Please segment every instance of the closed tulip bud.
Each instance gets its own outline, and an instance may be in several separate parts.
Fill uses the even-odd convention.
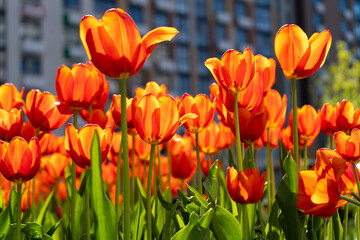
[[[6,141],[10,141],[11,139],[19,134],[22,128],[23,124],[23,118],[22,111],[15,108],[13,108],[13,109],[9,111],[2,109],[0,109],[0,139]]]
[[[0,86],[0,109],[3,109],[9,111],[14,108],[20,109],[20,107],[24,105],[23,97],[24,95],[25,90],[23,87],[20,93],[13,84],[9,83],[5,83]]]

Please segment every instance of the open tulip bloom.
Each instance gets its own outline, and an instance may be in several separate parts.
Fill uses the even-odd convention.
[[[360,163],[360,109],[347,99],[333,105],[326,103],[319,111],[309,104],[297,108],[296,81],[310,76],[323,66],[330,48],[332,37],[329,30],[314,34],[309,38],[298,25],[284,25],[274,38],[274,48],[277,60],[286,78],[291,79],[293,110],[288,119],[290,126],[284,127],[287,117],[287,97],[273,88],[276,78],[276,60],[259,54],[255,56],[249,46],[242,53],[234,49],[226,50],[220,59],[212,57],[204,61],[216,84],[210,84],[210,98],[204,94],[192,95],[183,92],[181,97],[168,95],[174,90],[151,80],[142,86],[133,86],[136,90],[127,96],[126,80],[140,71],[158,44],[172,40],[178,33],[177,29],[165,26],[154,29],[142,36],[130,15],[121,8],[107,10],[100,19],[86,15],[80,21],[80,38],[90,62],[74,64],[71,68],[64,65],[59,67],[55,77],[56,94],[33,89],[23,89],[9,83],[0,85],[0,239],[115,239],[211,239],[331,239],[360,238]],[[321,129],[330,139],[330,148],[317,149],[315,161],[307,161],[308,146],[314,145]],[[104,76],[119,80],[121,92],[110,96],[110,82]],[[255,151],[266,147],[266,168],[262,156]],[[280,182],[275,176],[275,167],[278,160],[281,176]],[[56,136],[55,131],[64,131],[64,136]],[[78,114],[85,120],[78,122]]]

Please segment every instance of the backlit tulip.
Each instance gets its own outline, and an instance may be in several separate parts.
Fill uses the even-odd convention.
[[[103,89],[105,80],[105,76],[100,72],[96,69],[92,63],[89,62],[85,64],[74,64],[71,69],[64,65],[59,67],[56,76],[56,89],[58,97],[61,102],[66,102],[71,108],[76,109],[88,109],[91,104],[100,96],[100,93],[104,91]]]
[[[194,119],[188,121],[184,123],[184,127],[189,131],[193,133],[200,133],[203,129],[207,128],[212,121],[214,117],[216,109],[216,100],[212,101],[204,94],[200,94],[194,97],[186,93],[185,93],[181,99],[179,104],[179,108],[180,116],[182,116],[188,113],[195,113],[198,117]]]
[[[29,121],[30,121],[34,128],[40,129],[42,131],[51,131],[62,126],[68,121],[72,114],[68,109],[68,107],[60,104],[58,100],[55,96],[48,92],[42,92],[38,90],[32,90],[27,93],[26,100],[24,111]]]
[[[320,111],[319,115],[321,120],[321,129],[326,135],[331,136],[337,131],[336,119],[336,115],[335,108],[329,103],[325,103],[327,104],[324,104]]]
[[[277,128],[282,128],[284,125],[286,118],[287,101],[287,97],[285,94],[281,99],[281,96],[278,91],[271,89],[270,89],[264,98],[264,102],[265,110],[266,108],[268,114],[267,117],[266,129]]]
[[[355,128],[351,131],[350,136],[346,134],[347,133],[341,131],[334,134],[335,146],[336,150],[341,156],[343,158],[348,161],[357,162],[360,158],[360,129]]]
[[[99,137],[100,148],[101,154],[101,161],[104,161],[109,151],[112,138],[112,132],[111,128],[103,129],[98,126],[99,125],[88,124],[78,131],[72,124],[68,124],[65,131],[65,148],[67,152],[72,159],[76,164],[78,166],[82,168],[89,168],[91,164],[90,160],[91,146],[92,140],[96,130]]]
[[[318,70],[324,63],[331,45],[332,37],[330,31],[326,30],[320,33],[314,33],[309,40],[304,31],[299,26],[291,24],[293,25],[284,25],[276,34],[274,42],[275,53],[277,57],[286,78],[291,79],[302,79],[310,76]]]
[[[232,93],[239,92],[243,91],[247,87],[254,76],[255,72],[255,59],[253,54],[250,48],[246,48],[243,53],[241,53],[233,49],[226,51],[220,60],[216,58],[210,58],[205,61],[205,66],[209,69],[217,83],[227,91]]]
[[[190,150],[192,151],[182,151],[181,153],[177,154],[171,154],[171,158],[172,176],[176,178],[183,179],[183,180],[188,179],[188,180],[192,178],[196,172],[197,168],[197,160],[196,151]],[[204,158],[204,154],[202,154],[201,156],[203,160]]]
[[[178,109],[175,101],[172,97],[168,95],[164,95],[158,98],[153,95],[149,94],[140,99],[137,97],[134,98],[132,104],[132,114],[134,122],[135,127],[140,137],[145,141],[151,144],[159,144],[164,143],[171,139],[177,131],[178,127],[189,119],[195,119],[197,116],[194,114],[189,113],[184,115],[185,116],[180,117]]]
[[[62,154],[66,155],[66,151],[64,147],[64,136],[58,137],[60,136],[55,135],[51,132],[41,132],[39,135],[39,142],[41,147],[41,151],[42,155],[58,153],[62,153]]]
[[[113,134],[110,149],[107,156],[109,161],[115,163],[117,165],[120,148],[122,141],[122,133],[120,132],[116,132],[114,133]],[[132,152],[133,147],[131,137],[130,135],[127,135],[128,139],[128,144],[129,142],[128,148],[129,154],[131,157],[130,153]]]
[[[265,129],[261,137],[254,143],[254,147],[259,149],[260,148],[267,146],[268,138],[268,130],[269,132],[269,138],[270,148],[273,149],[277,148],[278,146],[278,141],[280,138],[280,136],[282,129],[278,127],[274,127],[276,128],[271,128],[267,130]]]
[[[147,94],[151,94],[157,97],[167,94],[167,88],[164,84],[160,85],[157,83],[153,81],[150,81],[146,83],[146,85],[145,89],[140,87],[135,90],[135,96],[139,97],[140,98],[145,95]]]
[[[264,94],[265,94],[271,89],[275,82],[276,68],[276,64],[275,60],[271,58],[267,58],[262,55],[259,54],[255,56],[256,70],[256,71],[260,73],[261,78],[263,87]]]
[[[10,141],[11,139],[19,134],[22,128],[23,124],[23,115],[22,111],[15,108],[13,108],[13,109],[9,111],[2,109],[0,109],[0,138],[1,140]]]
[[[294,147],[293,142],[293,138],[291,133],[292,131],[291,126],[287,126],[287,127],[282,129],[280,135],[280,139],[284,145],[287,151],[293,151]]]
[[[213,155],[220,151],[220,147],[219,144],[221,140],[221,136],[220,125],[214,121],[212,121],[208,128],[203,131],[199,133],[198,137],[199,145],[199,150],[204,153],[206,154]]]
[[[114,78],[127,78],[139,72],[143,65],[158,43],[171,40],[178,32],[175,28],[169,27],[160,27],[148,32],[142,39],[133,19],[123,10],[118,8],[107,10],[101,20],[97,20],[94,16],[84,16],[80,23],[80,37],[90,61],[103,73],[109,77]]]
[[[348,100],[343,100],[340,102],[336,103],[335,107],[336,117],[336,122],[337,130],[340,131],[349,132],[355,125],[356,120],[355,117],[355,112],[356,112],[352,102]]]
[[[110,108],[112,116],[117,126],[119,126],[121,129],[121,95],[119,94],[117,95],[113,95],[112,102]],[[132,109],[131,104],[133,100],[133,98],[128,99],[127,97],[126,100],[126,111],[127,123],[128,133],[135,132],[136,134],[136,131],[134,131],[134,127],[135,127],[133,122]]]
[[[20,132],[19,135],[20,136],[26,140],[26,141],[30,141],[31,138],[35,136],[36,132],[36,130],[32,125],[30,121],[26,121],[28,122],[23,122],[23,124]]]
[[[0,109],[3,109],[9,111],[14,108],[20,109],[19,108],[24,105],[23,97],[24,95],[25,90],[23,87],[20,93],[15,86],[13,84],[9,83],[5,83],[0,86]]]
[[[227,170],[226,180],[228,192],[232,200],[238,203],[245,204],[252,203],[256,203],[262,198],[264,190],[264,186],[266,178],[266,171],[260,175],[258,169],[253,169],[249,168],[239,172],[233,167],[228,167]]]
[[[60,153],[54,153],[54,154],[43,156],[41,159],[43,167],[43,168],[53,180],[55,185],[62,177],[64,177],[66,167],[69,161],[70,160],[68,156]]]
[[[40,160],[41,156],[40,147],[38,139],[34,137],[28,142],[24,139],[20,137],[14,137],[9,143],[0,141],[0,170],[4,177],[10,181],[14,182],[19,183],[25,182],[34,178],[38,171],[40,167]]]

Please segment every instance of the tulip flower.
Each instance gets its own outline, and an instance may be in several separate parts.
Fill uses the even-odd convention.
[[[197,165],[197,159],[196,152],[192,150],[193,151],[184,151],[179,154],[171,154],[171,159],[172,175],[173,177],[185,180],[187,179],[189,180],[193,177],[196,172],[198,166]],[[203,160],[204,158],[204,154],[202,154],[201,156]]]
[[[77,64],[73,65],[71,69],[64,65],[60,66],[57,71],[56,78],[56,89],[58,97],[61,102],[66,102],[71,108],[76,109],[88,109],[91,104],[95,101],[103,90],[105,80],[105,76],[100,72],[96,69],[92,63],[89,62],[84,64]]]
[[[284,25],[276,34],[274,42],[275,53],[277,57],[286,78],[291,79],[302,79],[310,76],[318,70],[324,63],[331,45],[332,37],[330,31],[326,30],[320,33],[314,33],[309,40],[304,31],[299,26],[291,24],[293,25]]]
[[[14,108],[20,109],[19,108],[24,105],[24,102],[22,98],[23,98],[25,90],[23,87],[20,93],[13,84],[9,83],[5,83],[0,86],[0,109],[3,109],[9,111]]]
[[[294,148],[292,135],[291,131],[292,132],[291,126],[290,125],[285,128],[282,129],[280,135],[280,139],[284,145],[287,151],[293,151]]]
[[[111,106],[110,108],[112,116],[117,126],[119,126],[121,129],[121,95],[117,94],[119,95],[113,95]],[[130,99],[126,98],[126,112],[127,121],[128,133],[136,133],[135,129],[134,131],[134,126],[132,113],[132,109],[131,104],[133,100],[133,98]]]
[[[267,93],[264,98],[264,102],[265,110],[266,108],[268,114],[267,117],[266,129],[277,128],[281,128],[284,126],[286,118],[287,101],[287,97],[285,94],[281,99],[281,96],[278,91],[271,89],[267,92]]]
[[[183,115],[185,116],[180,117],[177,106],[175,100],[171,96],[167,95],[162,96],[158,98],[150,94],[148,94],[140,99],[137,97],[134,98],[132,104],[132,115],[135,127],[140,137],[145,141],[151,144],[159,144],[164,143],[171,139],[177,131],[178,127],[188,120],[191,119],[195,119],[197,115],[190,113]]]
[[[47,155],[56,153],[60,153],[65,155],[67,154],[65,149],[64,146],[64,136],[60,137],[56,135],[55,135],[51,132],[41,132],[38,136],[40,145],[41,147],[41,151],[42,155]]]
[[[57,98],[49,92],[42,92],[38,90],[32,90],[27,93],[26,100],[24,111],[29,121],[30,121],[34,128],[40,129],[42,131],[51,131],[64,125],[70,118],[72,113],[68,111],[68,107],[59,103]]]
[[[63,177],[64,177],[66,167],[69,161],[70,160],[68,156],[60,153],[53,153],[55,154],[43,156],[41,159],[43,167],[43,168],[47,173],[53,180],[53,184],[57,184],[58,181]]]
[[[226,180],[228,192],[232,200],[236,202],[241,204],[256,203],[262,198],[263,194],[266,177],[266,171],[260,175],[258,169],[253,169],[249,168],[239,172],[233,167],[227,167],[227,173]]]
[[[349,132],[355,125],[356,121],[355,117],[356,115],[356,111],[354,107],[352,102],[347,100],[343,100],[340,102],[336,103],[335,107],[336,117],[336,122],[337,130],[340,131]]]
[[[35,136],[36,132],[36,130],[32,125],[30,121],[26,121],[28,122],[23,122],[22,128],[21,129],[19,135],[20,136],[26,140],[26,141],[30,141],[31,138]]]
[[[72,124],[68,124],[65,131],[65,149],[76,165],[82,168],[90,168],[91,162],[90,163],[91,145],[91,141],[93,138],[95,131],[97,131],[99,135],[100,148],[101,152],[101,161],[104,161],[109,151],[112,138],[112,132],[111,128],[103,129],[97,125],[89,124],[84,127],[78,131]]]
[[[355,128],[351,131],[350,136],[345,133],[345,132],[340,131],[335,133],[334,136],[336,150],[341,156],[343,158],[348,161],[355,162],[357,162],[360,158],[360,129]]]
[[[254,143],[254,147],[258,149],[267,146],[268,140],[268,136],[267,132],[269,131],[269,143],[270,149],[276,149],[278,146],[278,141],[280,138],[281,133],[282,129],[278,127],[274,127],[276,128],[271,128],[267,130],[265,129],[263,133],[259,139],[255,142]]]
[[[336,113],[335,108],[329,103],[325,103],[327,104],[324,104],[320,111],[319,115],[321,120],[321,130],[327,135],[332,137],[334,133],[338,131],[336,123]]]
[[[227,91],[232,93],[239,92],[243,91],[248,86],[255,74],[255,59],[253,54],[250,48],[246,48],[243,53],[241,53],[233,49],[226,51],[220,60],[216,58],[210,58],[205,61],[205,65],[210,71],[217,82],[217,83]]]
[[[101,20],[97,20],[94,16],[84,16],[80,23],[80,37],[90,61],[103,73],[109,77],[114,78],[127,78],[138,73],[158,43],[171,40],[178,32],[175,28],[169,27],[160,27],[148,32],[142,39],[133,19],[123,10],[118,8],[107,10]]]
[[[267,58],[262,55],[259,54],[254,57],[256,65],[256,71],[260,73],[263,87],[264,95],[271,89],[275,82],[276,68],[276,64],[275,60],[271,58]]]
[[[194,119],[188,121],[184,123],[184,127],[189,131],[193,133],[198,133],[208,127],[212,121],[214,117],[216,109],[216,100],[212,101],[204,94],[200,94],[194,97],[186,93],[185,93],[181,99],[179,104],[179,108],[180,116],[182,116],[188,113],[195,113],[198,117]]]
[[[219,144],[222,140],[221,132],[220,128],[220,124],[219,124],[214,121],[212,121],[208,128],[201,132],[200,132],[198,137],[199,141],[199,150],[205,154],[214,155],[220,150]]]
[[[13,109],[9,111],[2,109],[0,109],[0,139],[6,141],[10,141],[11,139],[19,134],[22,128],[23,124],[23,116],[22,111],[15,108],[13,108]]]
[[[4,177],[10,181],[17,183],[20,183],[28,181],[35,177],[40,167],[40,160],[41,156],[40,147],[38,139],[34,137],[28,142],[24,139],[20,137],[14,137],[9,143],[0,141],[0,170]]]
[[[160,85],[157,83],[153,81],[150,81],[146,83],[146,85],[145,89],[138,87],[140,88],[135,89],[135,96],[139,97],[140,98],[149,93],[157,97],[167,94],[167,88],[164,84]]]

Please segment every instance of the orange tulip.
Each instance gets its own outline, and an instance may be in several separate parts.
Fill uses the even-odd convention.
[[[336,118],[336,113],[335,108],[329,103],[325,103],[327,104],[324,104],[320,111],[319,115],[321,120],[321,129],[326,135],[331,136],[337,131]]]
[[[336,150],[341,156],[343,158],[348,161],[357,162],[360,158],[360,129],[355,128],[351,131],[350,136],[346,134],[347,133],[341,131],[334,134],[334,137]]]
[[[172,97],[168,95],[164,95],[158,98],[150,94],[148,94],[140,99],[137,97],[134,98],[132,104],[132,115],[135,127],[138,133],[143,140],[151,144],[159,144],[164,143],[168,141],[173,137],[177,130],[179,126],[185,122],[190,119],[195,119],[197,116],[191,113],[186,114],[181,117],[179,115],[178,109],[175,101]]]
[[[256,70],[256,71],[260,73],[263,87],[264,95],[271,89],[275,82],[276,68],[276,64],[275,60],[271,58],[267,58],[262,55],[259,54],[255,56]]]
[[[149,93],[157,97],[167,94],[167,88],[164,84],[160,85],[157,83],[153,81],[150,81],[146,83],[146,85],[145,89],[141,88],[137,88],[135,91],[135,96],[139,97],[140,98]]]
[[[114,78],[127,78],[139,72],[143,65],[158,43],[171,40],[178,32],[175,28],[169,27],[160,27],[148,32],[145,36],[141,38],[140,34],[133,20],[124,10],[119,8],[107,10],[100,21],[92,16],[84,16],[80,23],[80,37],[89,58],[100,71],[109,77]]]
[[[9,111],[14,108],[20,109],[19,108],[24,105],[24,102],[22,98],[23,98],[25,90],[23,87],[20,93],[13,84],[9,83],[5,83],[0,86],[0,109],[3,109]]]
[[[291,79],[302,79],[310,76],[318,70],[324,63],[331,45],[332,37],[330,31],[326,30],[320,33],[314,33],[309,40],[304,31],[297,25],[284,25],[276,34],[274,42],[275,53],[277,57],[286,78]]]
[[[2,109],[0,109],[0,138],[1,140],[10,141],[11,139],[19,134],[22,128],[23,122],[23,118],[22,111],[15,108],[13,108],[13,109],[9,111]]]
[[[116,175],[117,167],[114,163],[110,162],[104,162],[101,167],[103,180],[105,182],[109,185],[108,186],[116,185]]]
[[[254,143],[254,147],[258,149],[267,146],[268,138],[268,131],[269,131],[270,148],[273,149],[277,148],[278,146],[278,141],[280,138],[281,133],[282,129],[278,127],[274,127],[276,128],[271,128],[268,130],[267,130],[265,129],[261,137]]]
[[[298,113],[298,124],[299,144],[300,146],[304,146],[305,142],[305,140],[308,147],[312,144],[319,133],[321,128],[321,120],[318,112],[310,105],[305,105],[300,109],[299,107],[297,111]],[[289,125],[293,127],[293,120],[292,109],[289,116]]]
[[[43,156],[41,159],[43,167],[43,168],[47,173],[53,180],[53,184],[55,184],[63,177],[64,177],[66,167],[69,161],[70,160],[68,156],[60,153],[53,153],[55,154]]]
[[[171,154],[171,161],[172,175],[173,177],[185,180],[189,180],[193,177],[197,170],[197,160],[196,151],[192,150],[190,151],[182,151],[181,153],[175,154]],[[204,159],[204,154],[201,154],[201,158]]]
[[[179,108],[180,116],[182,116],[188,113],[195,113],[198,117],[194,119],[188,121],[184,123],[184,127],[189,131],[193,133],[198,133],[208,127],[212,121],[214,117],[216,109],[216,100],[212,101],[204,94],[200,94],[194,97],[186,93],[185,93],[181,99],[179,104]]]
[[[101,158],[102,162],[105,160],[109,150],[112,138],[112,132],[111,128],[103,129],[98,126],[99,125],[88,124],[78,131],[72,124],[68,124],[65,131],[65,149],[76,165],[82,168],[89,168],[91,164],[90,160],[91,146],[92,140],[96,131],[98,132],[100,145],[101,154]]]
[[[103,110],[99,109],[92,109],[90,113],[88,110],[83,110],[79,111],[79,113],[83,120],[87,122],[89,124],[96,124],[100,126],[102,128],[106,128],[108,121],[109,120],[107,115],[105,114]],[[116,126],[115,125],[113,129],[115,129]]]
[[[282,129],[280,135],[280,139],[284,145],[287,151],[293,151],[294,146],[293,144],[292,129],[290,125],[285,128]]]
[[[208,128],[207,128],[203,131],[199,133],[198,138],[199,146],[199,150],[205,154],[214,155],[221,150],[223,150],[222,141],[222,133],[220,128],[220,124],[219,124],[214,121],[212,121],[209,126]],[[195,137],[192,135],[194,141]],[[195,141],[193,144],[195,145]]]
[[[56,78],[56,89],[58,97],[61,102],[66,102],[71,108],[76,109],[88,109],[91,104],[98,98],[103,90],[105,80],[105,76],[100,72],[96,69],[92,63],[89,62],[85,64],[74,64],[71,69],[64,65],[60,66],[57,71]]]
[[[134,145],[135,153],[139,158],[142,161],[149,161],[150,159],[151,145],[143,140],[139,135],[135,135],[135,140]],[[162,146],[161,144],[160,146]]]
[[[0,170],[4,177],[10,181],[17,183],[25,182],[34,178],[38,171],[40,167],[40,160],[41,156],[40,147],[38,139],[34,137],[28,142],[24,139],[20,137],[14,137],[9,143],[0,141]]]
[[[192,139],[190,136],[182,136],[175,134],[173,138],[169,141],[169,144],[171,156],[177,155],[181,155],[184,152],[188,152],[193,150],[193,146]]]
[[[258,169],[253,169],[249,168],[239,172],[233,167],[227,167],[227,173],[226,180],[228,192],[233,201],[243,204],[256,203],[262,198],[264,190],[264,186],[266,178],[266,171],[260,175]]]
[[[113,95],[111,106],[110,108],[112,116],[117,126],[119,126],[121,129],[121,95],[119,94],[117,95]],[[133,100],[133,98],[130,99],[126,98],[126,113],[127,121],[128,133],[136,133],[133,121],[132,113],[132,109],[131,104]]]
[[[110,149],[107,156],[110,162],[117,164],[118,160],[119,153],[120,149],[121,142],[122,140],[122,136],[121,132],[115,132],[112,137]],[[132,148],[133,150],[132,140],[130,135],[127,135],[128,139],[128,146],[129,156],[131,156]]]
[[[28,122],[23,122],[23,124],[19,134],[19,136],[23,137],[26,141],[30,141],[31,138],[35,136],[36,132],[36,130],[32,125],[30,121],[26,121]]]
[[[216,58],[210,58],[205,61],[205,65],[210,71],[217,82],[217,83],[227,91],[232,93],[239,92],[243,91],[248,86],[255,74],[255,59],[253,54],[250,48],[244,50],[243,54],[233,49],[226,51],[220,60]]]
[[[67,154],[65,149],[64,146],[64,136],[60,137],[56,135],[55,135],[51,132],[41,132],[39,135],[39,142],[41,147],[41,151],[42,155],[50,154],[59,153],[66,155]]]
[[[347,100],[341,100],[343,101],[337,103],[335,106],[336,118],[336,122],[337,130],[340,131],[349,132],[355,125],[357,119],[355,119],[356,113],[355,109],[351,101]]]
[[[68,109],[68,107],[60,104],[55,96],[48,92],[42,92],[38,90],[32,90],[27,93],[26,100],[24,111],[28,119],[34,127],[39,129],[42,131],[51,131],[62,126],[68,121],[72,114]]]
[[[264,102],[265,110],[266,108],[268,114],[267,117],[266,129],[277,128],[281,128],[284,126],[286,118],[287,101],[287,97],[285,94],[281,99],[281,96],[278,91],[271,89],[270,89],[264,98]]]

